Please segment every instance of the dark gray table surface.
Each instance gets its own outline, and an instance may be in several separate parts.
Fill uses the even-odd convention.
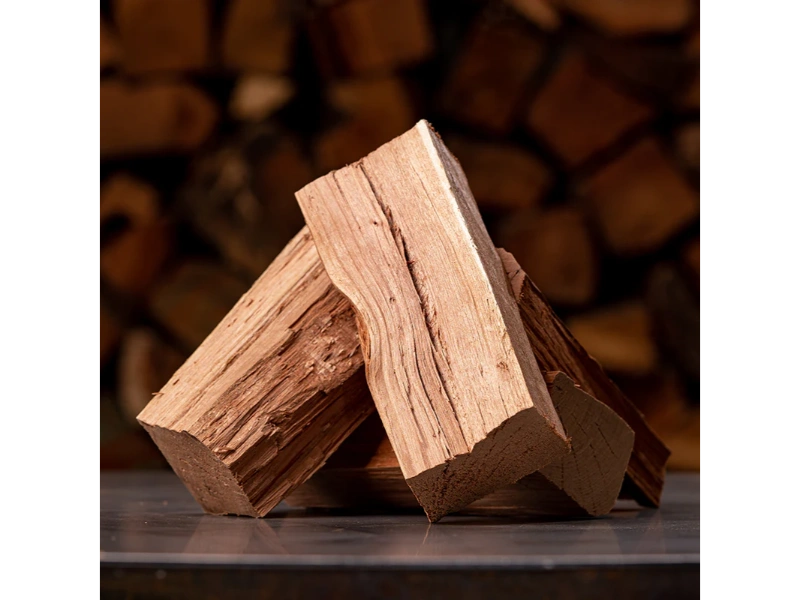
[[[264,519],[206,516],[172,472],[101,473],[101,588],[106,597],[173,597],[192,589],[192,597],[237,597],[237,590],[251,598],[254,588],[267,597],[278,592],[282,598],[322,594],[327,597],[414,597],[422,591],[467,598],[502,592],[507,598],[537,592],[533,597],[597,597],[600,592],[653,597],[695,596],[699,591],[699,475],[669,474],[660,509],[645,509],[623,500],[607,517],[575,520],[539,520],[521,516],[496,517],[452,515],[431,526],[423,514],[362,514],[310,511],[280,506]]]

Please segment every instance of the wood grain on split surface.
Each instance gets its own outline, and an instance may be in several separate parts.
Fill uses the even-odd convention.
[[[207,512],[263,516],[294,488],[319,468],[347,435],[373,410],[364,378],[354,316],[349,303],[331,286],[307,230],[302,230],[138,417],[172,466]]]
[[[321,258],[333,283],[354,304],[365,361],[368,384],[408,483],[432,521],[544,466],[568,452],[569,446],[530,347],[500,261],[486,230],[460,166],[427,122],[421,121],[416,127],[356,163],[308,184],[297,195]]]

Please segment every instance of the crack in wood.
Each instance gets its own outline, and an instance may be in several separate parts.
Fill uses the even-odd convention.
[[[440,347],[438,329],[434,323],[436,310],[430,304],[429,296],[425,290],[423,282],[424,277],[416,265],[416,260],[410,257],[405,239],[401,230],[394,220],[390,207],[385,204],[368,174],[362,162],[358,166],[373,195],[385,217],[398,249],[404,260],[421,309],[431,345],[432,361],[436,371],[440,388],[454,414],[459,415],[452,398],[452,393],[447,384],[448,379],[443,372],[439,358],[440,354],[450,371],[450,365]],[[418,354],[416,350],[416,339],[415,344],[415,363],[416,369],[429,403],[432,403],[432,396],[428,390],[425,379],[420,368]],[[439,421],[437,413],[433,411],[442,434],[445,445],[449,452],[450,446],[446,432]],[[459,421],[454,419],[462,438],[466,441],[463,429]]]

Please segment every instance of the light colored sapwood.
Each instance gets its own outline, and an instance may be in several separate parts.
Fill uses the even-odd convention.
[[[405,477],[431,522],[539,469],[568,452],[569,446],[528,342],[500,260],[486,230],[461,167],[426,120],[354,164],[316,180],[296,193],[321,259],[334,285],[351,301],[356,312],[369,387]]]

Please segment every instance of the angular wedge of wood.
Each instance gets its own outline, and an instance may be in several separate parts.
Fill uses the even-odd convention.
[[[500,260],[485,227],[461,167],[426,120],[355,163],[311,182],[296,194],[324,266],[333,283],[352,303],[357,316],[368,385],[408,484],[432,522],[543,467],[569,452],[569,445],[528,342]]]

